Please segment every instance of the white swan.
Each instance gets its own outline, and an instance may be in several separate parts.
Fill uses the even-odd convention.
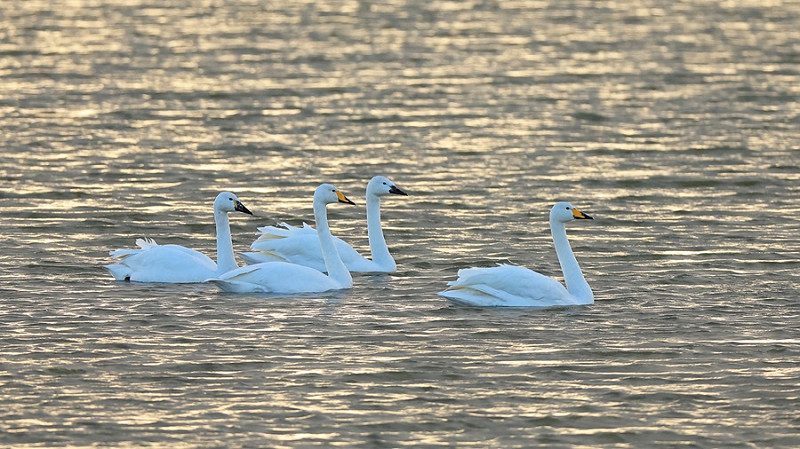
[[[141,249],[117,249],[109,253],[118,262],[105,266],[116,280],[140,282],[177,283],[196,283],[237,268],[232,243],[228,212],[237,211],[253,215],[232,192],[221,192],[214,201],[214,216],[216,228],[217,264],[203,253],[178,245],[158,245],[153,239],[137,239],[136,243]]]
[[[438,294],[455,301],[477,306],[537,307],[585,305],[593,303],[593,293],[583,275],[567,239],[564,223],[577,219],[593,219],[566,202],[559,202],[554,205],[550,212],[550,227],[557,255],[565,280],[566,288],[556,280],[523,267],[504,264],[488,268],[471,268],[459,270],[457,280],[448,283],[448,288]]]
[[[268,226],[259,228],[261,234],[251,245],[251,252],[239,253],[243,260],[250,264],[272,261],[283,261],[306,266],[322,271],[326,270],[316,230],[304,223],[302,227],[296,227],[283,223],[283,228]],[[392,194],[407,195],[385,176],[374,176],[366,187],[366,208],[368,237],[372,260],[366,258],[341,239],[334,237],[335,243],[340,256],[350,272],[386,273],[396,271],[396,264],[388,249],[382,230],[380,215],[381,197]]]
[[[265,262],[238,268],[209,280],[219,286],[222,290],[239,293],[248,293],[253,292],[287,294],[314,293],[352,287],[352,278],[338,253],[328,225],[326,205],[337,202],[354,204],[331,184],[321,184],[314,193],[313,208],[318,232],[315,233],[320,245],[328,275],[309,267],[285,262]]]

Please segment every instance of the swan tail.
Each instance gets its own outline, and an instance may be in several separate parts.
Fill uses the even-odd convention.
[[[123,264],[116,263],[104,266],[116,280],[125,281],[130,281],[131,273],[130,267]]]
[[[141,238],[136,240],[136,245],[138,246],[143,250],[145,250],[158,246],[157,242],[153,239],[144,237],[146,238]]]
[[[113,258],[122,260],[126,257],[136,254],[142,251],[147,250],[159,246],[154,239],[146,238],[138,238],[135,242],[139,249],[119,249],[110,251],[109,254]]]

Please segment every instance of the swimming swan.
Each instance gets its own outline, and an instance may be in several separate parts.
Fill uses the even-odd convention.
[[[137,239],[136,243],[141,249],[117,249],[109,253],[118,262],[105,266],[116,280],[141,282],[176,283],[196,283],[237,268],[232,243],[228,212],[237,211],[253,215],[232,192],[221,192],[214,201],[214,216],[216,228],[217,264],[204,254],[182,246],[172,244],[159,246],[153,239]]]
[[[261,235],[251,245],[251,252],[240,253],[241,257],[249,264],[271,261],[283,261],[306,266],[322,271],[326,271],[316,230],[304,223],[302,227],[296,227],[283,223],[283,228],[268,226],[259,228]],[[375,176],[369,182],[366,189],[366,208],[368,237],[372,260],[365,258],[343,240],[333,237],[340,256],[350,272],[388,273],[396,271],[396,264],[389,251],[381,228],[380,209],[381,197],[392,194],[407,195],[385,176]]]
[[[566,202],[559,202],[554,205],[550,212],[550,227],[558,259],[565,279],[566,287],[554,279],[523,267],[504,264],[489,268],[471,268],[459,270],[457,280],[448,283],[448,288],[438,294],[455,301],[477,306],[537,307],[585,305],[593,303],[593,293],[583,275],[567,239],[564,223],[577,219],[593,219]]]
[[[316,235],[320,245],[328,275],[306,266],[279,261],[259,263],[238,268],[209,280],[225,291],[240,293],[260,292],[265,293],[293,294],[322,292],[330,290],[350,288],[352,284],[352,277],[338,254],[327,220],[327,204],[340,202],[350,204],[354,204],[332,185],[323,183],[315,190],[313,202],[314,215],[318,231]]]

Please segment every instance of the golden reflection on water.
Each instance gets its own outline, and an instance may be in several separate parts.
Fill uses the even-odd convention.
[[[458,437],[535,446],[537,429],[557,444],[591,443],[614,432],[634,446],[647,437],[691,439],[736,428],[732,438],[788,433],[792,419],[769,401],[791,398],[798,369],[787,362],[798,340],[779,336],[793,330],[785,280],[794,272],[795,222],[769,211],[797,209],[796,106],[796,13],[781,1],[621,3],[521,1],[470,2],[206,2],[202,4],[33,0],[5,5],[5,38],[0,40],[5,140],[3,159],[5,246],[5,323],[15,323],[4,356],[16,369],[3,372],[7,432],[28,443],[48,433],[80,446],[103,444],[78,433],[175,445],[175,431],[192,444],[239,444],[229,429],[238,425],[260,442],[344,444],[342,434],[383,436],[386,445],[458,445]],[[358,280],[355,288],[335,298],[233,298],[202,288],[140,286],[110,282],[101,267],[109,250],[142,234],[213,251],[211,204],[218,190],[233,190],[259,217],[231,216],[237,250],[245,248],[259,226],[312,220],[311,195],[318,182],[332,181],[359,205],[331,207],[335,232],[364,244],[364,184],[375,174],[386,173],[411,196],[384,202],[385,233],[401,267],[396,275]],[[583,310],[511,313],[455,308],[434,295],[461,267],[511,261],[558,274],[546,214],[554,199],[569,199],[598,219],[569,229],[580,261],[598,292],[596,305]],[[40,389],[42,359],[53,365],[80,364],[82,372],[54,371]],[[769,412],[771,419],[754,425],[732,410]],[[740,385],[759,387],[758,399],[736,396]],[[92,416],[75,418],[80,407]]]

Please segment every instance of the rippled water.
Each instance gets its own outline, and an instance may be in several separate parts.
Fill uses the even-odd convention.
[[[630,3],[575,1],[216,1],[30,0],[0,3],[0,222],[4,228],[0,258],[0,445],[11,447],[75,446],[232,447],[800,447],[800,308],[798,301],[800,178],[800,68],[800,4],[795,1],[646,1]],[[141,235],[214,253],[211,201],[219,190],[234,190],[257,217],[232,216],[235,248],[245,251],[259,225],[311,220],[309,195],[320,182],[331,181],[361,206],[366,180],[379,172],[390,177],[411,196],[384,201],[385,234],[400,268],[393,275],[357,276],[351,291],[289,298],[225,294],[208,285],[146,285],[114,282],[102,267],[111,248],[128,247]],[[436,295],[460,268],[511,261],[559,277],[546,220],[551,203],[568,199],[597,220],[572,224],[567,232],[597,299],[590,307],[542,310],[467,309]],[[367,246],[363,208],[333,207],[332,230],[364,251]]]

